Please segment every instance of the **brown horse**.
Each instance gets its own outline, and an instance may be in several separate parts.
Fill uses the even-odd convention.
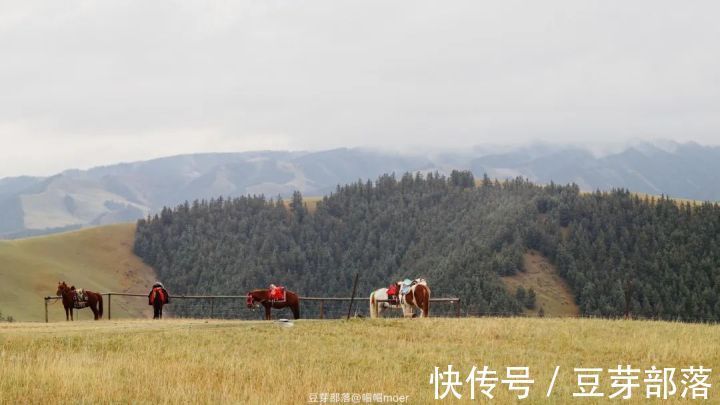
[[[249,292],[247,295],[247,308],[255,308],[260,303],[265,309],[265,320],[271,320],[271,308],[279,309],[289,307],[293,314],[295,320],[300,318],[299,298],[296,293],[289,291],[285,291],[285,301],[278,301],[272,300],[268,289],[257,289]]]
[[[76,299],[75,301],[76,291],[74,287],[68,287],[66,283],[63,281],[58,283],[58,288],[56,294],[57,296],[61,296],[66,315],[66,321],[74,320],[73,313],[74,308],[80,309],[85,307],[83,306],[76,306]],[[94,315],[94,319],[97,320],[101,319],[103,314],[103,302],[101,294],[85,290],[84,292],[87,297],[87,305],[92,311]]]

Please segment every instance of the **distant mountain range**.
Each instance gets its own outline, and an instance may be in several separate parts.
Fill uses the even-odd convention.
[[[87,170],[69,170],[50,177],[16,177],[0,179],[0,238],[13,238],[50,233],[95,225],[132,221],[170,205],[175,205],[186,200],[262,193],[269,197],[286,196],[297,190],[308,196],[324,195],[333,191],[337,185],[359,180],[373,179],[384,173],[439,171],[446,174],[453,169],[471,169],[478,177],[485,173],[494,178],[522,176],[539,183],[575,183],[585,190],[624,188],[639,192],[700,200],[720,201],[720,183],[716,180],[720,169],[720,148],[688,143],[640,143],[617,152],[599,156],[584,148],[542,144],[494,150],[475,149],[463,152],[401,154],[363,149],[337,149],[318,152],[295,152],[267,151],[184,155],[94,168]]]

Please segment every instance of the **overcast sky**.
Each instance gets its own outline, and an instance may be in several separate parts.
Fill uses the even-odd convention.
[[[630,139],[663,138],[717,145],[720,134],[720,3],[713,1],[444,1],[190,1],[0,1],[0,177],[23,174],[49,174],[65,169],[191,152],[267,149],[322,149],[341,146],[389,147],[395,149],[442,147],[455,148],[488,143],[520,143],[536,140],[555,142],[620,142]]]

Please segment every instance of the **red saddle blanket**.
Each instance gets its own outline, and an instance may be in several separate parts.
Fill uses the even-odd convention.
[[[269,294],[270,300],[275,301],[285,301],[286,297],[286,292],[284,287],[278,286],[277,287],[271,288],[269,290]]]
[[[167,297],[164,290],[160,287],[155,287],[157,288],[153,288],[150,294],[149,299],[149,305],[152,305],[158,296],[163,304],[167,303]]]
[[[396,305],[399,303],[399,299],[398,292],[399,294],[399,289],[397,284],[392,284],[388,287],[387,292],[388,300],[391,305]]]

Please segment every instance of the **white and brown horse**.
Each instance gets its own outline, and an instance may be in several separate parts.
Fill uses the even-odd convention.
[[[418,308],[420,311],[420,317],[429,317],[429,312],[430,290],[425,279],[417,279],[406,294],[400,294],[400,300],[404,317],[415,317],[414,308]]]
[[[387,301],[388,299],[387,288],[381,288],[371,293],[369,302],[370,304],[370,312],[371,318],[376,318],[381,316],[384,311],[389,308],[402,308],[404,317],[415,317],[414,308],[420,309],[420,317],[429,317],[429,310],[430,290],[425,279],[416,279],[406,294],[400,294],[399,304],[395,305]]]
[[[386,309],[391,308],[399,309],[402,307],[398,304],[394,305],[388,301],[389,297],[387,291],[388,293],[388,288],[381,288],[371,293],[369,303],[370,301],[370,314],[371,318],[379,318]]]

